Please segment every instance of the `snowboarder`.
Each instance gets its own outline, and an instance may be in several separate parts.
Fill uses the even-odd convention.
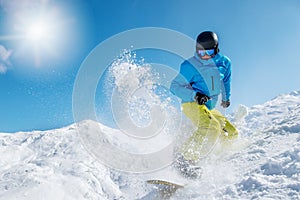
[[[221,93],[222,98],[221,105],[225,108],[230,106],[231,65],[231,61],[225,56],[219,53],[219,44],[217,34],[210,31],[206,31],[199,34],[196,41],[196,51],[194,56],[183,62],[181,65],[179,74],[172,81],[170,89],[172,93],[182,99],[182,108],[183,112],[193,123],[198,128],[188,139],[183,145],[181,151],[180,156],[177,160],[177,163],[181,171],[192,176],[197,176],[199,167],[193,165],[202,157],[209,153],[212,147],[216,142],[219,137],[224,137],[231,138],[237,135],[238,133],[237,129],[218,111],[214,109],[218,101],[218,97]]]

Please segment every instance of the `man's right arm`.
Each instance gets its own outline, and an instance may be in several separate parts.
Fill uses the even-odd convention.
[[[182,99],[182,102],[193,102],[196,93],[191,86],[190,83],[192,80],[192,79],[194,72],[193,73],[194,70],[190,63],[189,63],[186,61],[182,63],[180,69],[180,73],[175,77],[171,83],[170,90],[173,94]]]

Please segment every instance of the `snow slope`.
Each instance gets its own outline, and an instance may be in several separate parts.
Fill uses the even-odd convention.
[[[203,174],[201,179],[191,181],[184,188],[177,191],[170,199],[300,199],[300,92],[292,92],[292,93],[279,96],[268,102],[248,109],[248,114],[243,120],[235,121],[240,130],[240,137],[231,143],[223,146],[217,146],[213,154],[202,162]],[[97,124],[92,121],[83,121],[83,122],[59,129],[46,131],[22,132],[11,134],[0,134],[0,199],[28,199],[32,200],[43,199],[99,199],[103,200],[122,199],[157,199],[156,190],[151,186],[145,184],[145,179],[153,174],[135,174],[119,172],[103,165],[84,148],[77,133],[77,128],[90,129]],[[97,123],[105,133],[118,133],[118,130],[112,129]]]

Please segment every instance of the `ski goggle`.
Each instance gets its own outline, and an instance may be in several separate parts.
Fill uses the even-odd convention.
[[[208,49],[206,50],[198,50],[197,53],[202,57],[206,56],[205,55],[205,54],[209,56],[213,56],[215,53],[215,49]]]

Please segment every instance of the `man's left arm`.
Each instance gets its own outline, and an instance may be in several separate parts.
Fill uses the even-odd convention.
[[[223,76],[222,93],[222,106],[224,107],[228,107],[230,105],[231,87],[231,61],[228,59],[225,63],[225,68]]]

